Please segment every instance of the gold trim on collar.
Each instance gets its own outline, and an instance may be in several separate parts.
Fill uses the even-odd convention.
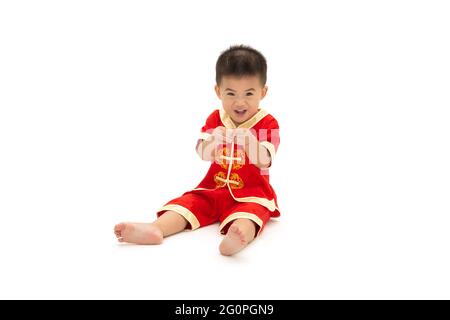
[[[258,122],[265,117],[268,113],[268,112],[261,108],[259,110],[255,115],[243,123],[239,124],[241,125],[236,126],[231,118],[225,111],[222,107],[219,111],[221,120],[225,127],[229,129],[242,128],[248,129],[252,127]]]

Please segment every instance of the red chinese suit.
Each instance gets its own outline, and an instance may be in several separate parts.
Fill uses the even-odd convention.
[[[169,210],[179,213],[189,222],[189,228],[194,229],[216,222],[220,222],[219,232],[225,233],[232,221],[241,218],[251,219],[257,225],[257,235],[261,232],[266,222],[272,217],[280,217],[276,194],[269,181],[269,169],[260,169],[250,161],[242,146],[233,141],[218,146],[216,150],[216,161],[213,161],[206,175],[197,187],[170,201],[157,212],[158,216]],[[222,109],[214,111],[210,114],[200,132],[200,139],[206,140],[211,137],[211,132],[217,127],[222,126],[228,129],[250,129],[251,133],[257,137],[259,143],[267,149],[271,157],[270,168],[272,164],[279,145],[279,128],[277,120],[264,109],[259,109],[255,115],[243,123],[236,126],[229,115]]]

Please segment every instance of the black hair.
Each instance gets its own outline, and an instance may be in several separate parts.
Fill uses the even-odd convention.
[[[227,76],[231,75],[240,77],[245,76],[259,76],[262,86],[266,85],[267,75],[267,65],[265,57],[258,51],[249,46],[243,45],[234,45],[220,54],[216,64],[216,81],[217,85],[220,85],[223,76]]]

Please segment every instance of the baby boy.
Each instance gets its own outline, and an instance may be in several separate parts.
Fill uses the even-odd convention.
[[[215,91],[222,104],[222,108],[214,111],[210,114],[201,130],[197,143],[196,150],[200,158],[212,163],[206,175],[197,187],[170,201],[156,212],[157,219],[151,223],[119,223],[113,229],[119,241],[140,244],[162,244],[163,238],[187,229],[193,230],[219,221],[219,232],[226,235],[219,246],[220,253],[227,256],[233,255],[247,246],[255,237],[260,235],[268,219],[280,216],[275,192],[269,182],[269,168],[272,164],[279,144],[279,129],[277,120],[265,110],[259,107],[259,103],[266,95],[268,89],[266,85],[267,64],[263,55],[251,47],[241,45],[233,46],[221,53],[216,64],[216,80]]]

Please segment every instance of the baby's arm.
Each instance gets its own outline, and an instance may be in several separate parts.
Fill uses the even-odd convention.
[[[197,140],[196,150],[201,159],[207,161],[215,161],[215,153],[217,145],[223,144],[226,142],[231,142],[231,138],[227,137],[227,133],[230,134],[230,131],[225,129],[226,128],[222,126],[218,126],[220,127],[216,127],[208,137],[209,138],[201,139]]]
[[[226,142],[231,143],[233,138],[236,143],[242,145],[249,159],[250,163],[255,164],[258,168],[263,169],[268,168],[272,161],[270,152],[268,150],[264,145],[259,142],[255,135],[253,135],[249,129],[225,129],[222,125],[213,130],[213,131],[206,139],[200,139],[197,141],[196,150],[201,159],[207,161],[215,161],[215,153],[217,145],[222,144]]]
[[[212,161],[214,157],[214,148],[211,147],[213,138],[212,139],[212,136],[207,139],[198,139],[197,146],[196,144],[196,149],[197,153],[202,160],[208,161]]]
[[[260,143],[255,135],[253,135],[251,131],[247,129],[236,129],[236,143],[243,146],[244,150],[248,157],[250,162],[256,166],[261,169],[265,169],[270,167],[272,161],[270,152],[264,145]]]

